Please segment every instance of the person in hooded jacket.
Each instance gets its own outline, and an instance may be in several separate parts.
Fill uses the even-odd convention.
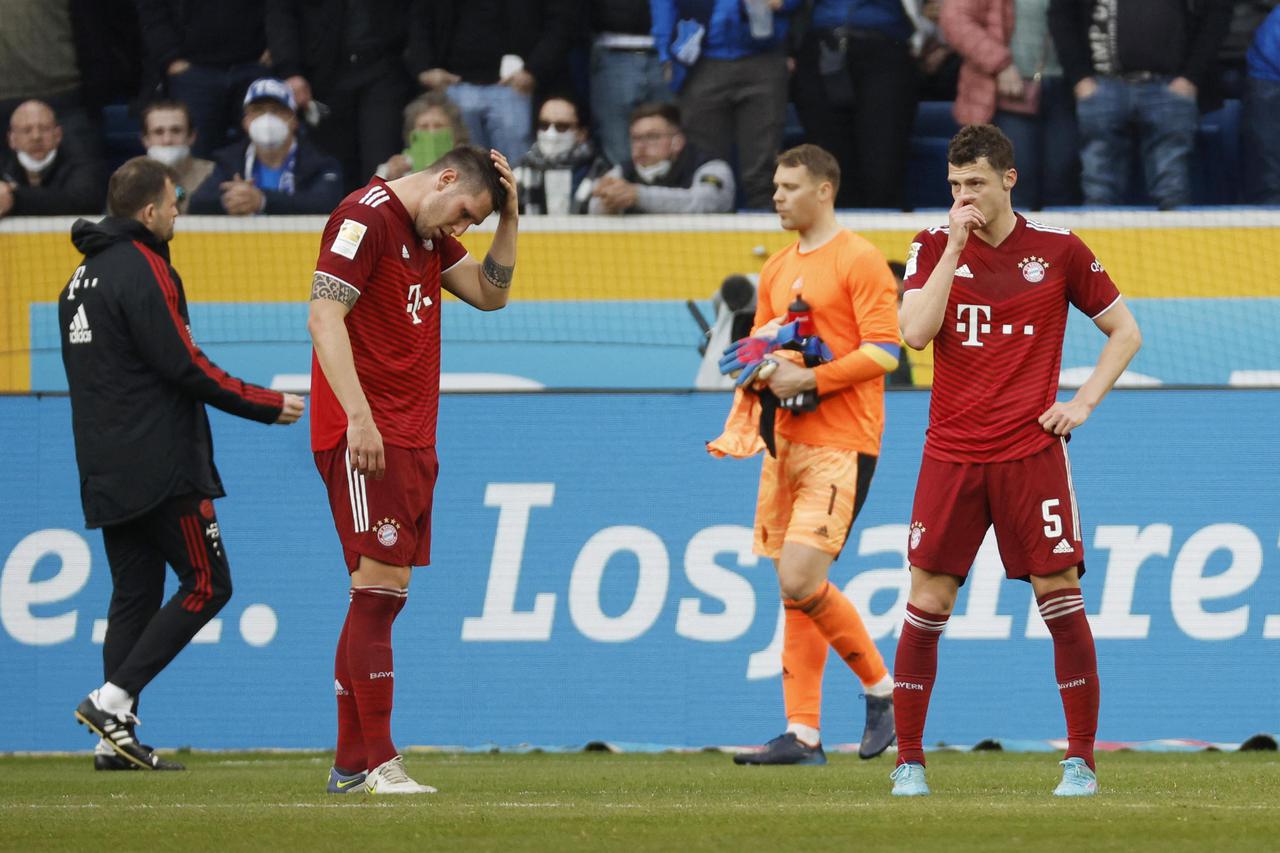
[[[62,356],[68,382],[82,505],[88,529],[102,529],[113,589],[103,647],[104,683],[80,703],[75,717],[102,738],[94,755],[96,769],[183,769],[139,742],[134,731],[138,696],[226,603],[231,593],[229,566],[212,500],[226,494],[212,457],[212,442],[205,404],[263,423],[293,424],[303,415],[303,398],[243,382],[214,365],[193,340],[182,282],[169,260],[168,245],[178,213],[174,171],[149,157],[135,157],[119,168],[108,182],[108,216],[97,224],[80,218],[71,228],[72,242],[85,257],[59,295]],[[173,568],[181,585],[162,606],[166,562]]]

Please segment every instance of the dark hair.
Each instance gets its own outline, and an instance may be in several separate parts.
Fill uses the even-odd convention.
[[[583,108],[572,94],[561,92],[553,92],[548,94],[539,101],[533,112],[533,119],[536,125],[542,109],[549,101],[562,101],[568,104],[573,108],[578,125],[583,128],[589,123]]]
[[[777,165],[787,167],[804,166],[818,181],[829,181],[832,185],[833,191],[838,193],[841,177],[839,162],[831,153],[817,145],[809,144],[802,144],[782,152],[776,159]]]
[[[890,260],[888,263],[889,268],[896,279],[900,281],[906,277],[906,267],[903,262],[895,260]]]
[[[108,186],[107,207],[111,215],[121,217],[132,217],[149,204],[160,202],[164,194],[166,179],[176,185],[178,177],[172,168],[146,156],[138,156],[127,161],[111,175]]]
[[[507,189],[501,182],[501,177],[490,157],[489,151],[481,147],[461,144],[439,158],[425,170],[429,174],[437,174],[445,169],[453,169],[458,173],[460,184],[471,189],[487,191],[491,197],[493,209],[500,210],[506,202]]]
[[[643,119],[651,117],[661,117],[677,130],[681,130],[681,115],[679,109],[671,103],[648,102],[639,105],[629,114],[628,127]]]
[[[991,124],[965,125],[952,139],[948,147],[947,158],[950,165],[961,166],[976,162],[980,158],[985,157],[994,170],[1001,174],[1014,167],[1014,150],[1012,142],[999,128]]]
[[[140,120],[142,131],[145,135],[147,128],[147,119],[151,113],[160,110],[175,110],[183,113],[189,133],[193,130],[190,109],[183,101],[172,99],[158,99],[148,103],[141,111]]]

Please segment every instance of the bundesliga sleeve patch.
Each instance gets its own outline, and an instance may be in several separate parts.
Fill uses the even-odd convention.
[[[331,247],[331,252],[353,260],[367,230],[367,225],[350,219],[345,218]]]
[[[923,243],[919,242],[912,242],[910,245],[907,258],[905,265],[904,278],[909,278],[916,274],[918,267],[918,255]]]

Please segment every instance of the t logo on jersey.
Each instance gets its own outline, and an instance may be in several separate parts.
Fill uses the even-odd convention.
[[[991,327],[989,322],[980,322],[979,318],[983,320],[990,320],[991,306],[964,304],[958,304],[957,309],[958,321],[956,325],[956,331],[967,336],[961,346],[984,346],[979,337],[979,332],[986,334],[990,332]]]
[[[423,298],[421,294],[421,283],[410,284],[407,297],[406,312],[412,316],[413,324],[417,325],[423,322],[417,312],[421,309],[432,305],[432,299],[428,296]]]
[[[96,277],[90,280],[82,278],[86,268],[85,266],[81,265],[76,270],[69,284],[67,297],[69,301],[76,300],[76,289],[85,288],[96,287],[99,279]]]
[[[1015,334],[1030,335],[1034,334],[1034,326],[1030,325],[1015,326],[1008,323],[996,326],[990,322],[991,316],[991,307],[986,305],[958,304],[956,331],[966,337],[961,343],[962,346],[980,347],[985,345],[979,336],[991,334],[994,325],[999,334],[1010,335]]]

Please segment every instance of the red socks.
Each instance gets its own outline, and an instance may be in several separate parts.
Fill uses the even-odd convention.
[[[1037,600],[1040,612],[1051,634],[1054,644],[1055,672],[1066,718],[1068,737],[1067,757],[1083,758],[1090,768],[1094,770],[1094,750],[1100,699],[1100,691],[1094,642],[1086,616],[1084,603],[1079,587],[1054,591]]]
[[[1038,599],[1039,608],[1054,641],[1055,669],[1067,723],[1068,739],[1067,757],[1080,757],[1094,769],[1094,742],[1096,734],[1100,694],[1094,643],[1080,590],[1072,588],[1054,591]],[[925,763],[922,741],[929,700],[937,670],[937,643],[949,616],[928,613],[908,603],[902,634],[898,644],[894,668],[894,708],[898,741],[898,763]]]
[[[357,705],[348,665],[348,642],[351,613],[350,608],[339,638],[335,659],[335,687],[338,715],[338,737],[333,766],[345,775],[350,775],[367,769],[366,754]]]
[[[901,637],[898,642],[894,666],[894,705],[895,725],[898,743],[898,764],[911,762],[925,764],[922,742],[929,701],[937,670],[937,643],[950,615],[928,613],[908,603]]]
[[[345,644],[348,685],[338,673],[338,681],[354,696],[344,697],[339,692],[339,756],[335,757],[335,766],[342,770],[355,772],[376,767],[398,754],[390,735],[390,725],[394,688],[394,675],[391,639],[392,624],[407,600],[407,590],[371,586],[353,588],[346,625],[339,643],[339,657]],[[347,764],[362,756],[354,744],[356,738],[362,741],[363,762]],[[358,714],[353,719],[349,712],[353,703]],[[354,699],[343,711],[346,698]],[[359,721],[353,733],[352,721]],[[342,673],[340,661],[335,672]]]

